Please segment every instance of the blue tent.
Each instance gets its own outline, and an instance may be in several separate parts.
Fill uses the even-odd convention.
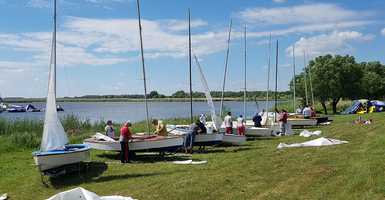
[[[342,114],[355,114],[360,107],[363,107],[363,105],[361,101],[357,100],[353,101],[353,102],[352,106],[349,107],[342,112]]]

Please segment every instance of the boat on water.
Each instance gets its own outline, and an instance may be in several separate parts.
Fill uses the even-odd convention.
[[[133,135],[133,139],[129,143],[129,150],[135,152],[175,152],[183,147],[184,142],[184,138],[179,136],[169,136],[147,135]],[[120,143],[118,139],[109,137],[100,133],[97,133],[92,137],[84,140],[84,143],[94,149],[100,150],[111,151],[120,151],[121,149]]]
[[[26,108],[24,106],[16,105],[9,105],[6,109],[7,112],[11,113],[15,113],[26,112]]]
[[[42,111],[31,104],[28,104],[26,107],[26,111],[29,112],[40,112]]]
[[[90,146],[83,144],[68,144],[69,141],[64,129],[58,117],[56,107],[56,0],[54,0],[54,27],[51,54],[50,65],[48,89],[45,117],[43,135],[40,150],[32,153],[34,161],[40,172],[49,174],[52,172],[57,172],[56,170],[70,165],[90,160]]]

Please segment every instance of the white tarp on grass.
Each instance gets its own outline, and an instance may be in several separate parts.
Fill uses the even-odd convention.
[[[349,142],[345,141],[341,141],[341,140],[326,138],[322,137],[317,139],[316,139],[301,143],[297,143],[291,144],[280,143],[277,147],[277,149],[287,148],[292,147],[311,147],[328,146],[340,144],[344,144]]]
[[[173,161],[174,164],[188,165],[192,164],[190,165],[205,164],[208,162],[206,161],[196,161],[190,160],[187,160],[183,161]]]
[[[303,130],[299,135],[305,137],[318,136],[323,132],[318,130],[313,132],[307,130]]]
[[[74,189],[59,193],[53,196],[46,200],[136,200],[132,198],[131,197],[113,196],[101,196],[101,197],[94,193],[84,189],[85,188],[79,187]]]

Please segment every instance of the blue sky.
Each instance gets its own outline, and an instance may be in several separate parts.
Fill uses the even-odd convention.
[[[279,90],[286,90],[292,75],[292,66],[291,45],[296,44],[297,73],[303,68],[303,51],[307,52],[309,59],[325,53],[354,55],[358,61],[367,61],[376,60],[384,62],[385,42],[385,16],[382,12],[385,8],[385,0],[359,1],[352,0],[330,1],[288,0],[235,1],[231,0],[169,0],[165,1],[141,0],[141,7],[143,23],[144,45],[148,83],[148,90],[156,90],[162,93],[169,94],[177,90],[188,90],[187,29],[187,9],[192,8],[192,34],[193,50],[199,57],[211,90],[220,90],[222,80],[226,47],[227,31],[230,17],[233,21],[233,35],[230,48],[229,73],[226,86],[227,90],[241,90],[243,86],[243,46],[242,33],[243,27],[247,25],[248,35],[247,86],[249,90],[265,90],[267,85],[268,37],[271,32],[274,41],[279,39]],[[79,96],[89,94],[124,94],[142,93],[143,89],[140,63],[136,5],[134,0],[58,0],[58,96]],[[47,88],[49,54],[52,26],[52,0],[0,0],[0,95],[5,96],[46,97]],[[194,66],[193,83],[194,90],[202,91],[195,64]]]

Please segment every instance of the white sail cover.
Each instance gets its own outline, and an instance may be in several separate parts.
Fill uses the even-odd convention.
[[[74,189],[59,193],[53,196],[46,200],[136,200],[130,197],[114,196],[98,196],[98,195],[83,188],[79,187],[78,188],[74,188]]]
[[[210,92],[210,90],[208,86],[207,81],[203,73],[203,71],[198,60],[196,56],[194,55],[195,60],[198,68],[199,70],[200,78],[204,91],[207,101],[208,105],[210,109],[212,121],[214,122],[214,128],[218,131],[221,126],[222,122],[221,121],[217,116],[215,110],[215,109]]]
[[[349,142],[345,141],[343,141],[335,139],[321,137],[321,138],[316,139],[301,143],[297,143],[291,144],[280,143],[277,147],[277,149],[287,148],[296,147],[311,147],[328,146],[341,144],[345,144]]]
[[[50,68],[49,76],[48,91],[45,114],[44,128],[43,133],[40,150],[43,151],[47,151],[57,149],[63,149],[64,145],[68,143],[68,139],[63,127],[59,119],[58,119],[56,103],[56,75],[55,56],[56,52],[54,50],[53,45],[56,41],[55,34],[53,34],[53,39],[51,51]]]

